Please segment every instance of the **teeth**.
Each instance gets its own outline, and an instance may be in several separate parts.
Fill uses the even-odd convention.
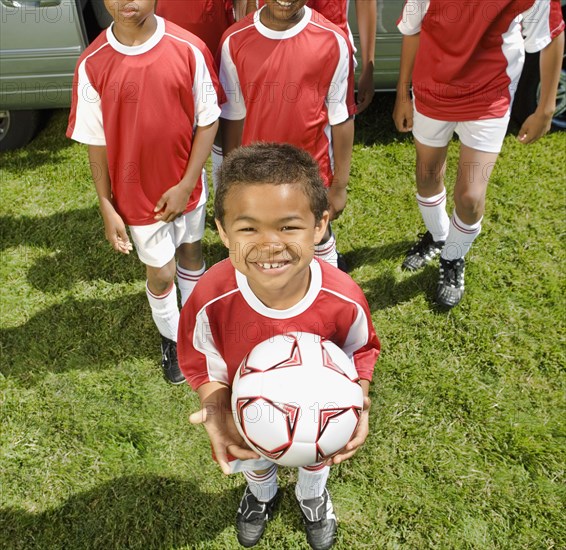
[[[281,267],[285,264],[283,263],[259,263],[260,267],[261,267],[264,269],[273,269]]]
[[[287,8],[291,6],[292,4],[292,2],[284,2],[280,0],[276,0],[278,4],[282,6]]]

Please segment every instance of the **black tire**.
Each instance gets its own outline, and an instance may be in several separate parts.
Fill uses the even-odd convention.
[[[27,144],[35,135],[38,129],[40,120],[40,114],[38,110],[24,110],[20,111],[14,110],[2,110],[0,113],[0,151],[7,151],[19,148]]]
[[[520,126],[528,116],[534,112],[538,103],[540,90],[539,54],[526,54],[525,63],[516,93],[511,116],[512,120]],[[553,129],[566,129],[566,69],[563,57],[563,62],[560,79],[558,86],[556,109],[552,122]]]

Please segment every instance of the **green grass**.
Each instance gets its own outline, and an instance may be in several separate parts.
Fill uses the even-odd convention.
[[[340,522],[338,549],[562,549],[566,547],[566,458],[564,249],[566,133],[555,133],[526,148],[509,135],[491,181],[483,230],[469,256],[464,303],[449,313],[438,312],[432,302],[437,275],[434,266],[414,275],[400,271],[402,256],[421,226],[414,198],[414,151],[411,139],[394,133],[390,119],[391,97],[378,96],[370,112],[358,118],[349,206],[335,227],[340,247],[366,294],[383,348],[372,389],[371,433],[362,451],[352,460],[332,469],[329,485]],[[105,241],[84,148],[65,139],[66,111],[55,113],[40,136],[28,148],[2,156],[0,225],[2,233],[1,369],[0,548],[18,549],[237,548],[233,518],[244,486],[240,476],[225,477],[211,460],[205,430],[189,426],[187,416],[199,406],[197,396],[186,387],[170,387],[161,379],[158,363],[158,340],[145,299],[143,268],[135,257],[117,257]],[[308,548],[293,495],[296,472],[282,469],[280,478],[285,497],[259,548]],[[222,246],[209,222],[204,243],[209,265],[223,256]],[[449,188],[455,174],[453,161],[447,179]],[[449,149],[452,161],[458,151],[456,142]]]

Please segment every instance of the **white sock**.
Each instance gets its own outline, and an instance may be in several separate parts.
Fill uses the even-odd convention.
[[[223,151],[221,147],[216,144],[212,146],[211,156],[212,164],[212,179],[214,191],[216,191],[218,184],[218,171],[223,161]]]
[[[181,296],[181,305],[183,306],[192,292],[197,282],[204,273],[206,269],[206,264],[204,263],[200,270],[195,271],[184,269],[178,263],[176,267],[177,283]]]
[[[277,480],[277,465],[273,464],[264,474],[258,474],[254,472],[248,471],[243,472],[252,493],[259,502],[268,502],[274,497],[278,489]]]
[[[416,193],[417,203],[427,230],[431,233],[434,241],[444,241],[448,236],[450,221],[446,211],[446,190],[444,189],[441,193],[431,197],[423,197]]]
[[[179,321],[179,311],[177,299],[176,285],[172,283],[171,288],[162,295],[155,295],[150,291],[146,281],[146,293],[151,309],[153,319],[161,335],[176,342],[177,340],[177,333]]]
[[[335,267],[337,267],[337,261],[338,259],[336,247],[336,241],[334,236],[331,232],[330,238],[326,242],[315,245],[314,250],[314,254],[318,259],[323,260],[329,263]]]
[[[298,480],[295,489],[296,496],[299,501],[313,499],[323,495],[326,484],[329,474],[330,468],[322,463],[311,466],[298,468]]]
[[[454,210],[451,221],[448,236],[445,244],[441,253],[441,257],[447,260],[455,260],[464,257],[470,249],[474,241],[481,231],[481,224],[483,217],[473,225],[468,225],[461,221]]]

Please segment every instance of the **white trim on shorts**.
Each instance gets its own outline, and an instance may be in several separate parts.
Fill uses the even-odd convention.
[[[473,149],[485,152],[498,154],[501,150],[508,126],[510,115],[510,110],[503,117],[479,120],[457,122],[432,119],[418,112],[413,102],[413,137],[424,145],[441,148],[447,146],[456,131],[461,143]]]
[[[202,239],[204,232],[206,212],[204,203],[193,210],[177,218],[171,222],[160,221],[153,224],[140,226],[129,226],[131,236],[139,258],[146,265],[157,268],[164,267],[175,255],[176,250],[181,244],[197,242]]]

